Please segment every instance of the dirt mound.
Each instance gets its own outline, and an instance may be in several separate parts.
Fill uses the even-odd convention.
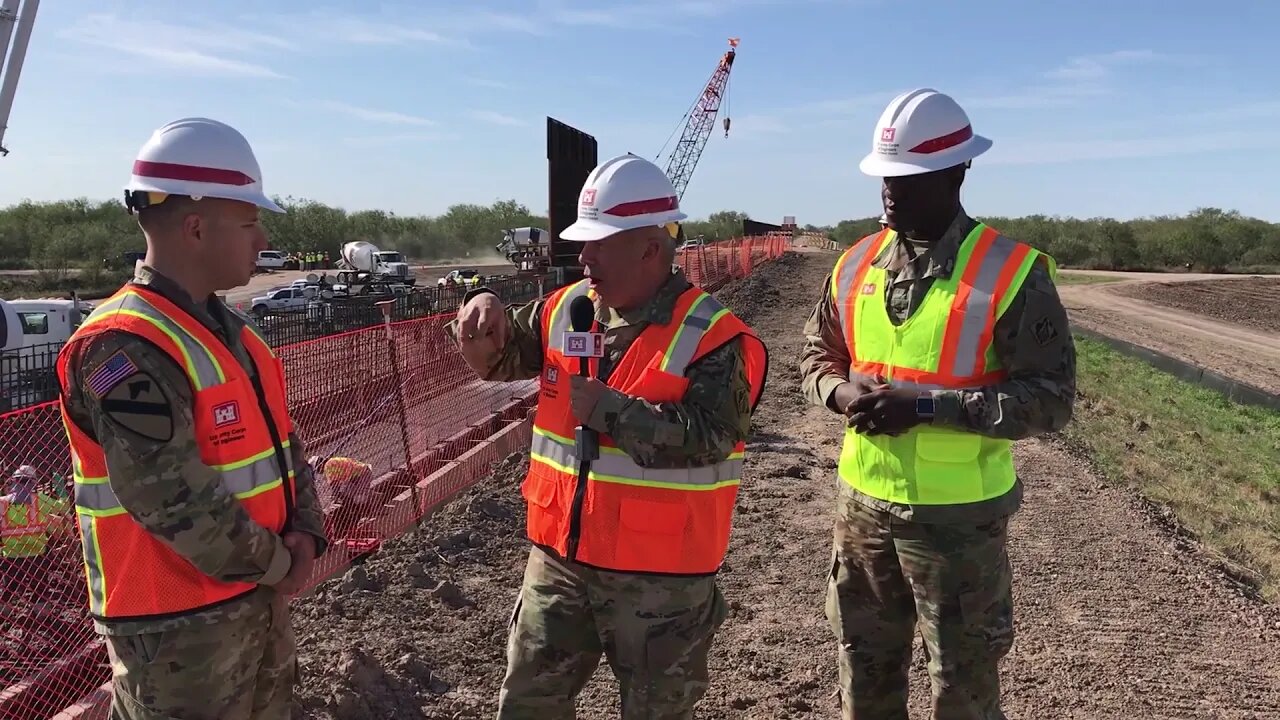
[[[505,665],[504,652],[507,625],[527,547],[523,534],[524,507],[518,489],[527,467],[527,456],[516,453],[497,465],[492,475],[427,520],[422,527],[388,543],[364,563],[320,587],[314,595],[294,603],[302,683],[295,718],[342,720],[369,718],[417,719],[479,717],[489,710]]]
[[[1114,289],[1119,293],[1148,302],[1202,315],[1222,321],[1273,332],[1280,332],[1280,278],[1242,277],[1243,278],[1206,281],[1140,284]]]

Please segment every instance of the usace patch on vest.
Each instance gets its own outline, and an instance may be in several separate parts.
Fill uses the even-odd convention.
[[[85,390],[97,399],[104,413],[121,427],[142,437],[158,442],[168,442],[173,436],[173,413],[170,400],[164,390],[149,373],[142,371],[122,349],[87,376],[85,383]]]
[[[544,371],[540,388],[542,395],[550,399],[558,398],[559,392],[558,387],[560,372],[560,367],[553,365],[549,365]]]
[[[215,445],[226,445],[243,440],[247,431],[242,422],[241,408],[238,401],[230,400],[225,402],[214,404],[210,411],[212,415],[212,431],[210,439]]]

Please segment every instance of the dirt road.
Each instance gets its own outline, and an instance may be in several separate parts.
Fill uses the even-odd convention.
[[[1127,718],[1263,718],[1280,716],[1280,610],[1240,596],[1165,520],[1127,492],[1106,486],[1077,455],[1051,440],[1018,443],[1018,465],[1028,489],[1026,507],[1014,518],[1011,548],[1015,568],[1017,640],[1003,668],[1008,716],[1102,720]],[[828,412],[807,406],[799,395],[795,364],[801,327],[832,254],[791,254],[717,293],[771,342],[770,384],[757,414],[722,588],[733,609],[712,651],[713,684],[698,713],[704,719],[826,719],[837,716],[835,643],[822,611],[829,552],[839,425]],[[491,718],[504,663],[506,629],[527,552],[519,490],[526,459],[514,454],[486,481],[431,519],[419,532],[390,543],[373,559],[295,605],[304,686],[298,718]],[[579,718],[617,718],[616,685],[604,663],[579,700]],[[918,652],[913,669],[913,717],[926,718],[927,683]]]
[[[1263,329],[1223,321],[1208,315],[1211,305],[1207,303],[1197,312],[1187,307],[1169,307],[1142,298],[1155,296],[1155,292],[1134,295],[1139,286],[1148,283],[1202,283],[1206,288],[1219,282],[1235,283],[1240,276],[1144,273],[1125,275],[1125,280],[1105,283],[1060,285],[1059,290],[1074,325],[1115,337],[1168,354],[1272,392],[1280,392],[1280,335]]]

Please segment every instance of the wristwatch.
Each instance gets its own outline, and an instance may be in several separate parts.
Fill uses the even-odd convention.
[[[924,392],[917,396],[915,404],[916,412],[917,416],[924,422],[931,422],[935,414],[935,402],[931,392]]]

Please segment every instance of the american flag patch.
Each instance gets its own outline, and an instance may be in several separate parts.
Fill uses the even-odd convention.
[[[122,381],[138,371],[137,367],[123,351],[119,351],[90,375],[86,382],[87,388],[94,394],[100,397],[113,388]]]

